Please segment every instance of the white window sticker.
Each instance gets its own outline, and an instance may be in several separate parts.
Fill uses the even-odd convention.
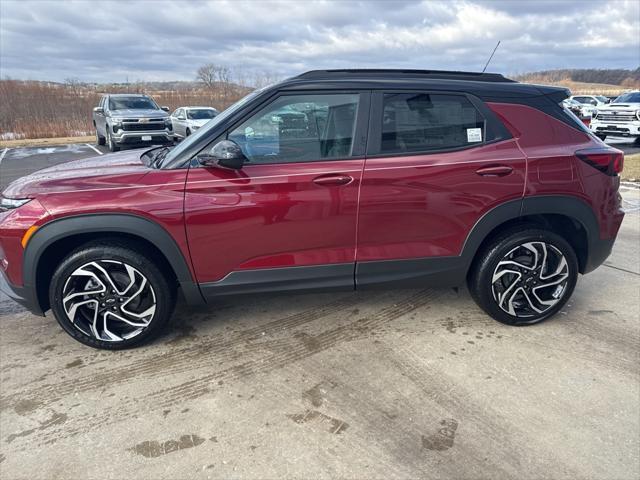
[[[467,140],[469,143],[478,142],[482,142],[482,129],[480,128],[469,128],[465,131],[467,131]]]

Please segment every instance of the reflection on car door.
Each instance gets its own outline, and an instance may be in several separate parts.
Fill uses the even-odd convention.
[[[186,185],[185,208],[186,228],[195,271],[206,297],[229,291],[264,291],[272,289],[303,289],[308,287],[353,288],[358,197],[363,165],[368,109],[368,94],[355,92],[336,94],[281,95],[253,115],[231,128],[227,135],[240,145],[248,160],[239,171],[220,168],[190,168]]]

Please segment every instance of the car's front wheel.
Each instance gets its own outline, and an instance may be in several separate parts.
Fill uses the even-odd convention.
[[[111,152],[116,152],[120,150],[120,147],[115,143],[113,139],[110,131],[109,131],[111,127],[107,126],[106,139],[107,146]]]
[[[175,304],[175,287],[152,258],[125,243],[105,243],[93,242],[80,247],[69,254],[60,264],[54,273],[50,284],[49,297],[52,310],[58,322],[68,334],[82,343],[96,348],[109,349],[121,349],[139,345],[149,340],[159,333],[169,320]]]
[[[533,227],[508,230],[497,237],[481,252],[469,279],[469,289],[472,296],[481,308],[499,322],[511,325],[529,325],[538,323],[552,316],[562,308],[570,297],[577,282],[578,270],[578,262],[574,250],[564,238],[550,231]]]

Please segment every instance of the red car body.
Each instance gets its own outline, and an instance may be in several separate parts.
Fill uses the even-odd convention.
[[[602,263],[609,253],[623,217],[618,190],[622,156],[576,124],[523,100],[513,101],[510,93],[501,100],[495,93],[480,94],[486,87],[482,78],[466,90],[467,83],[453,80],[455,87],[479,98],[506,130],[505,138],[466,149],[400,156],[371,154],[365,147],[348,158],[301,163],[246,165],[240,170],[198,167],[189,162],[169,168],[151,168],[140,151],[130,151],[68,163],[41,171],[12,183],[2,194],[9,199],[34,199],[20,208],[0,212],[0,269],[11,296],[39,314],[47,309],[46,284],[55,260],[84,240],[102,235],[135,236],[161,252],[173,269],[187,299],[192,303],[205,302],[217,294],[309,288],[357,288],[378,284],[412,282],[445,286],[462,283],[481,244],[494,230],[524,218],[541,219],[565,233],[578,253],[581,272],[586,273]],[[368,95],[390,87],[365,74],[355,77],[351,85],[326,83],[325,88],[353,89]],[[316,88],[323,78],[303,76],[261,93],[254,103],[289,89]],[[540,87],[532,98],[550,97],[556,105],[567,93],[561,89]],[[204,144],[207,135],[202,133],[183,150],[183,158],[191,156]],[[509,83],[509,93],[518,91]],[[210,139],[218,134],[212,129]]]

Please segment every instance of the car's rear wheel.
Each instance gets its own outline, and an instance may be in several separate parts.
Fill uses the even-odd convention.
[[[124,243],[90,243],[71,252],[60,264],[54,273],[50,286],[49,297],[52,310],[57,320],[66,332],[81,343],[97,348],[114,350],[137,346],[150,340],[162,330],[172,314],[175,302],[175,288],[152,258]]]
[[[108,147],[111,152],[116,152],[120,150],[120,147],[115,143],[109,130],[110,127],[107,127],[106,138],[106,142]]]
[[[98,131],[96,126],[96,141],[97,145],[104,146],[106,142],[106,141],[105,137],[101,136]]]
[[[569,299],[576,285],[578,272],[578,264],[575,252],[565,239],[550,231],[531,227],[510,230],[497,237],[484,249],[469,278],[469,289],[474,299],[482,309],[499,322],[511,325],[530,325],[541,322],[557,313]]]
[[[191,131],[188,127],[185,132],[185,136],[187,137],[191,135]]]

